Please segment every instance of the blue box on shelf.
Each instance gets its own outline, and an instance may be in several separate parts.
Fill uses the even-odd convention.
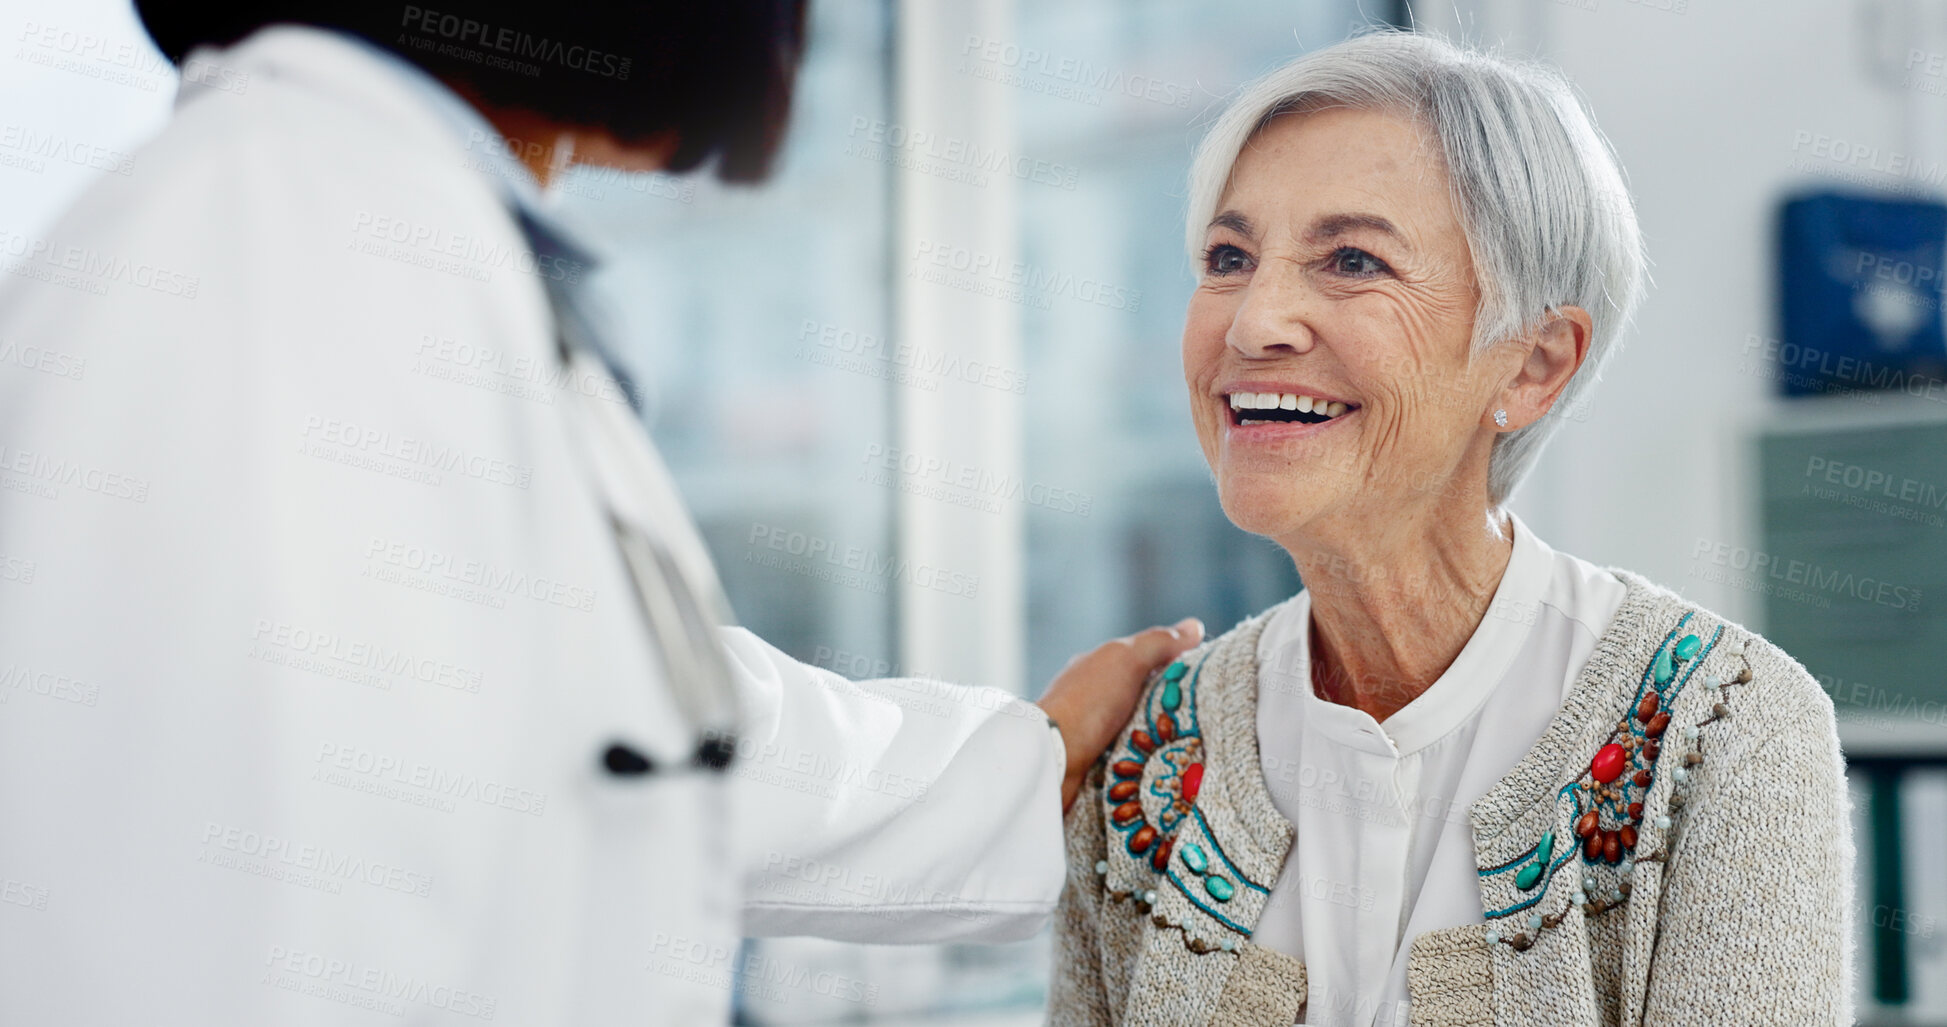
[[[1780,345],[1770,354],[1778,363],[1776,378],[1785,396],[1892,389],[1923,394],[1931,383],[1936,395],[1947,392],[1947,344],[1941,308],[1947,300],[1947,205],[1933,201],[1822,193],[1790,199],[1782,205],[1779,226]]]

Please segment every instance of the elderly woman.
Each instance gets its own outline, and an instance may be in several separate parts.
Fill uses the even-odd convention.
[[[1209,132],[1192,170],[1189,241],[1201,272],[1182,340],[1193,419],[1229,518],[1280,543],[1296,563],[1307,589],[1190,653],[1161,674],[1067,819],[1070,877],[1059,917],[1054,1024],[1846,1024],[1851,850],[1842,767],[1830,704],[1805,669],[1761,637],[1635,575],[1553,551],[1503,508],[1565,409],[1586,396],[1638,297],[1645,259],[1618,163],[1561,77],[1415,34],[1370,34],[1299,58],[1248,89]],[[1678,501],[1645,482],[1644,502]]]

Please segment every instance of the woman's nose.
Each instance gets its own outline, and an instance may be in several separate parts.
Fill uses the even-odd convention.
[[[1226,335],[1226,344],[1234,351],[1247,358],[1267,358],[1308,352],[1315,344],[1314,324],[1315,300],[1301,274],[1294,270],[1261,269],[1245,289],[1243,298]]]

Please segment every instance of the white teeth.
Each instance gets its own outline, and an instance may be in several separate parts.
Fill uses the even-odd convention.
[[[1335,418],[1345,413],[1350,407],[1344,402],[1326,400],[1300,394],[1286,393],[1270,393],[1236,392],[1229,395],[1230,406],[1235,410],[1278,410],[1317,414]],[[1254,420],[1248,423],[1270,423]]]

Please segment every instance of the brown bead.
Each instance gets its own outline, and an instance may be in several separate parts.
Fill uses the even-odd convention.
[[[1120,803],[1124,802],[1134,797],[1138,788],[1138,781],[1126,779],[1117,782],[1108,791],[1109,800]]]
[[[1643,757],[1645,761],[1652,763],[1656,761],[1660,753],[1660,747],[1658,743],[1653,741],[1649,741],[1644,743],[1642,750]]]
[[[1518,951],[1526,951],[1533,943],[1525,931],[1517,934],[1509,940],[1510,944]]]
[[[1684,762],[1684,766],[1694,766],[1699,764],[1704,760],[1700,753],[1692,752],[1685,755]]]
[[[1618,884],[1618,890],[1626,897],[1630,895],[1633,889],[1630,881],[1624,880]]]
[[[1618,831],[1621,847],[1625,850],[1634,850],[1638,840],[1636,827],[1624,824]]]
[[[1615,863],[1620,861],[1622,850],[1621,841],[1616,831],[1606,831],[1601,835],[1602,841],[1602,858],[1608,862]]]
[[[1156,838],[1157,832],[1153,826],[1145,824],[1134,832],[1129,838],[1127,848],[1132,855],[1141,855],[1147,851]]]
[[[1584,855],[1585,859],[1592,862],[1602,858],[1604,833],[1597,831],[1586,836],[1584,844]]]
[[[1715,718],[1727,718],[1730,714],[1730,710],[1726,704],[1720,702],[1713,705],[1712,711]]]
[[[1638,787],[1643,788],[1647,788],[1651,785],[1653,778],[1651,771],[1647,769],[1637,770],[1632,779],[1634,784]]]
[[[1204,954],[1208,951],[1208,947],[1206,943],[1200,939],[1190,939],[1188,946],[1192,952],[1199,955]]]
[[[1658,713],[1647,722],[1644,729],[1647,736],[1658,739],[1668,727],[1670,720],[1668,711]]]
[[[1580,817],[1575,826],[1574,831],[1577,836],[1586,839],[1592,836],[1597,830],[1599,826],[1599,819],[1596,810],[1589,810]]]
[[[1685,795],[1681,792],[1675,792],[1670,796],[1669,805],[1673,807],[1679,807],[1685,804]]]
[[[1142,811],[1140,802],[1131,800],[1120,805],[1112,812],[1112,820],[1118,824],[1125,824],[1142,818]]]
[[[1643,813],[1643,804],[1640,802],[1632,802],[1627,809],[1627,815],[1633,821],[1641,821]]]
[[[1167,743],[1173,740],[1176,734],[1176,725],[1172,715],[1166,712],[1157,717],[1157,736],[1160,742]]]
[[[1646,723],[1657,713],[1659,705],[1657,695],[1653,692],[1645,694],[1637,706],[1635,715],[1638,721]]]
[[[1163,840],[1152,855],[1152,867],[1158,871],[1164,870],[1167,866],[1174,844],[1174,838],[1170,837]]]
[[[1751,680],[1751,673],[1748,666],[1741,668],[1736,677],[1735,682],[1740,684],[1747,683]]]
[[[1156,745],[1155,741],[1147,731],[1139,729],[1132,732],[1130,736],[1131,745],[1146,756],[1153,751]]]

